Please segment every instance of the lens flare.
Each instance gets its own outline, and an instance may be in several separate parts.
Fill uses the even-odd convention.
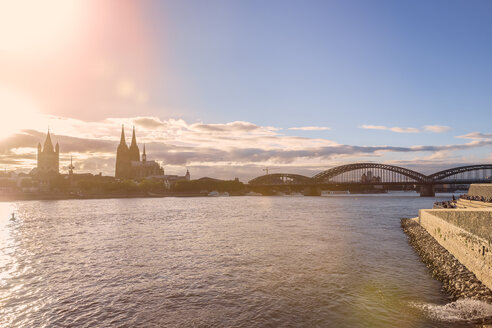
[[[74,32],[78,29],[82,14],[85,12],[83,7],[84,1],[56,0],[33,1],[25,0],[18,0],[14,1],[0,1],[0,53],[10,54],[17,56],[38,56],[44,54],[56,52],[62,47],[73,40]]]
[[[30,101],[29,99],[21,94],[6,88],[0,87],[0,105],[2,116],[0,122],[0,140],[5,138],[14,133],[27,128],[34,128],[39,120],[39,112],[35,103]]]

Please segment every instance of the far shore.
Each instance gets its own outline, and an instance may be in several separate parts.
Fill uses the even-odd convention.
[[[126,198],[152,198],[175,197],[206,197],[209,195],[202,193],[182,193],[171,192],[167,193],[147,193],[125,194],[74,194],[52,193],[29,193],[6,194],[0,195],[0,202],[35,200],[59,200],[82,199],[103,199]],[[232,194],[230,196],[238,196]]]

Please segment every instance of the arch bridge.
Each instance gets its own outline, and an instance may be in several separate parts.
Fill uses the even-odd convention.
[[[422,196],[433,196],[435,186],[445,184],[464,184],[492,182],[492,164],[485,164],[462,166],[444,170],[428,175],[402,167],[392,165],[375,163],[355,163],[334,167],[321,172],[310,178],[302,175],[285,173],[279,173],[260,176],[249,181],[249,186],[313,186],[330,189],[335,186],[340,187],[346,186],[347,187],[357,188],[357,186],[379,186],[388,188],[397,186],[404,187],[418,187]]]
[[[280,173],[276,173],[274,174],[269,174],[258,177],[249,181],[249,185],[267,185],[271,186],[276,185],[308,185],[312,183],[312,179],[308,177],[301,175],[296,174]]]

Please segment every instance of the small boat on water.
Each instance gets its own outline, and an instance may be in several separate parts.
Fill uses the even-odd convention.
[[[262,194],[260,193],[255,192],[251,191],[246,193],[243,195],[248,196],[262,196]]]
[[[209,197],[228,197],[229,195],[229,193],[227,192],[220,193],[217,191],[213,191],[208,194]]]

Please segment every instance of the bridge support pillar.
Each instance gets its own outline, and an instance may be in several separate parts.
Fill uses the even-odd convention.
[[[317,187],[313,186],[306,188],[304,195],[307,196],[321,196],[321,189]]]
[[[434,187],[433,185],[424,185],[420,186],[420,197],[433,197],[435,196],[435,192]]]

